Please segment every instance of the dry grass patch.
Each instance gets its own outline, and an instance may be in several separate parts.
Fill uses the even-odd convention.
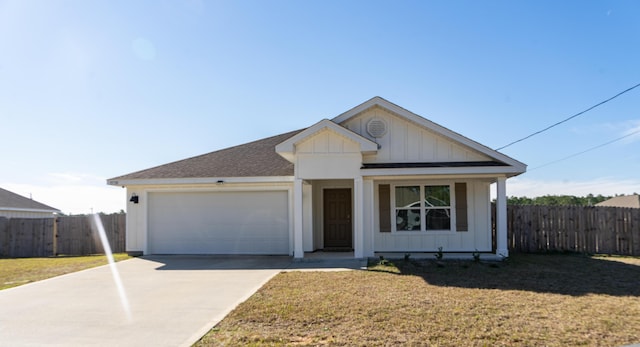
[[[232,346],[241,345],[260,346],[301,345],[364,346],[397,345],[468,346],[524,345],[531,346],[616,346],[640,342],[640,258],[621,257],[607,258],[565,255],[519,255],[500,265],[468,262],[448,262],[441,268],[434,262],[412,262],[396,261],[394,266],[374,266],[368,271],[334,272],[297,272],[281,273],[235,310],[195,345]]]
[[[0,290],[40,280],[107,264],[107,259],[105,255],[92,255],[90,256],[67,256],[36,258],[0,258]],[[126,254],[114,254],[114,259],[118,261],[131,258]]]

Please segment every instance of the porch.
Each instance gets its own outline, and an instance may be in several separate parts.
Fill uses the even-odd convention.
[[[449,259],[473,259],[472,252],[480,250],[484,259],[496,260],[508,256],[506,240],[506,193],[504,177],[458,179],[467,183],[469,189],[463,193],[470,200],[468,218],[472,222],[471,227],[461,232],[455,228],[455,208],[451,209],[452,226],[449,231],[382,231],[380,225],[381,215],[391,214],[388,221],[395,220],[395,210],[380,205],[380,185],[396,182],[406,185],[407,180],[399,178],[392,180],[376,180],[366,177],[351,179],[296,179],[294,183],[292,211],[293,219],[293,255],[296,260],[308,258],[312,261],[327,259],[364,259],[381,255],[391,258],[403,258],[405,253],[413,254],[413,258],[433,259],[438,246],[442,246]],[[497,203],[496,234],[491,234],[490,199],[489,184],[493,181]],[[451,201],[455,201],[455,182],[451,179],[449,183],[451,197]],[[437,182],[432,179],[422,179],[411,181],[423,184]]]

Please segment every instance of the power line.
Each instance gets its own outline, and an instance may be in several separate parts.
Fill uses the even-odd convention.
[[[636,134],[640,133],[640,129],[623,136],[607,142],[601,144],[587,149],[577,153],[568,156],[548,163],[529,169],[528,172],[560,162],[577,156],[591,151],[605,146]]]
[[[640,86],[640,83],[639,83],[601,102],[567,118],[549,126],[541,130],[535,132],[525,137],[498,148],[495,150],[500,150],[525,140],[531,137],[546,131],[556,126],[566,122],[583,114],[614,99]]]

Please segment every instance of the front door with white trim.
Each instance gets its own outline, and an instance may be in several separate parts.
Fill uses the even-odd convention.
[[[323,210],[324,214],[323,218],[324,224],[324,246],[325,250],[353,250],[353,244],[352,212],[351,193],[350,188],[342,188],[340,189],[325,189],[323,195]]]

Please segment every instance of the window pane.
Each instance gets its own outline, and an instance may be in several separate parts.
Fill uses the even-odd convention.
[[[448,185],[444,186],[425,186],[425,201],[426,207],[445,206],[450,206],[450,189]]]
[[[450,209],[425,209],[426,223],[426,230],[450,230],[451,226],[450,213]]]
[[[415,231],[413,230],[421,231],[420,209],[397,209],[396,212],[396,231]]]
[[[399,208],[420,207],[420,186],[401,186],[399,187],[395,187],[395,207]]]
[[[421,230],[420,201],[420,186],[399,186],[395,188],[395,197],[396,219],[396,230],[403,231]]]

